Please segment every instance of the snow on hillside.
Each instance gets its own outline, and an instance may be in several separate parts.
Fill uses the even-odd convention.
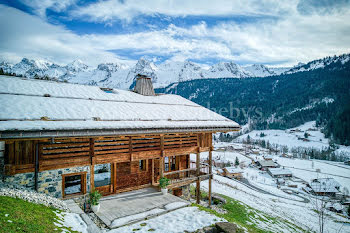
[[[244,67],[244,69],[252,74],[252,76],[259,77],[271,76],[276,75],[281,73],[279,73],[274,71],[274,70],[267,67],[263,65],[258,64],[254,64],[254,65]]]
[[[309,182],[314,179],[321,178],[333,178],[342,185],[341,190],[345,188],[350,191],[350,166],[343,166],[343,163],[320,160],[313,160],[295,159],[280,157],[275,156],[275,160],[282,166],[286,166],[290,170],[291,170],[294,176],[301,178],[306,181]]]
[[[213,192],[225,195],[233,198],[247,205],[270,215],[278,219],[282,218],[310,232],[318,231],[318,215],[315,213],[313,204],[311,202],[307,203],[299,200],[294,200],[294,195],[290,200],[280,197],[259,192],[250,188],[238,181],[215,175],[214,176],[212,187]],[[326,219],[327,223],[325,226],[326,232],[346,232],[349,230],[349,226],[345,226],[341,223],[346,219],[331,212],[327,212]],[[291,232],[291,227],[281,224],[283,223],[276,224],[272,224],[265,219],[261,219],[253,223],[270,232]],[[201,188],[208,189],[208,181],[201,181]],[[293,229],[293,232],[303,232],[301,229]]]
[[[296,66],[295,66],[291,69],[285,72],[285,74],[288,74],[293,73],[306,71],[313,70],[321,68],[323,68],[332,64],[334,64],[338,62],[341,62],[341,64],[344,64],[350,61],[350,54],[345,54],[338,56],[328,57],[321,59],[312,61],[306,64],[300,63]]]
[[[319,129],[315,127],[316,121],[312,121],[304,124],[298,127],[293,128],[285,130],[255,130],[248,133],[244,134],[237,138],[237,142],[247,138],[248,135],[253,139],[263,140],[268,141],[272,144],[275,144],[285,146],[289,148],[298,147],[313,148],[321,150],[329,148],[329,140]],[[338,149],[336,150],[336,154],[342,153],[346,154],[350,159],[350,146],[337,145]],[[304,139],[305,133],[309,135],[307,139]],[[259,136],[262,134],[266,135],[262,137]]]

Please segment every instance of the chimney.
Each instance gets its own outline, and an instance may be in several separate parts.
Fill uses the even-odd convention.
[[[151,78],[150,78],[145,75],[138,74],[136,80],[135,89],[134,87],[134,92],[135,92],[142,95],[149,96],[155,96],[155,94]]]

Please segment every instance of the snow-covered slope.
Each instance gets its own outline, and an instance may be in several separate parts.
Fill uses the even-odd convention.
[[[344,55],[330,57],[326,57],[322,59],[312,61],[306,64],[300,63],[284,73],[287,74],[313,70],[321,68],[325,68],[326,66],[330,66],[335,64],[339,62],[339,63],[344,64],[350,61],[350,54],[342,54]]]
[[[263,65],[259,64],[252,64],[254,65],[244,67],[244,69],[252,74],[252,76],[259,77],[264,77],[269,76],[276,75],[279,73]]]

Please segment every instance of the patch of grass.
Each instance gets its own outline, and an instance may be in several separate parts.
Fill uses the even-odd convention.
[[[59,227],[54,224],[58,222],[59,219],[56,214],[60,212],[59,210],[41,205],[36,204],[25,201],[21,199],[8,197],[4,196],[0,196],[0,232],[3,233],[28,232],[61,232],[64,230],[67,232],[75,232],[68,228],[64,227]]]
[[[132,231],[138,231],[142,229],[139,228],[134,228],[136,229],[132,229]]]
[[[152,228],[151,228],[147,231],[151,231],[149,232],[154,231],[156,230]]]
[[[147,225],[147,223],[141,223],[140,226],[142,226],[142,227]]]
[[[261,211],[257,210],[234,199],[223,195],[220,195],[227,200],[225,205],[224,203],[221,207],[227,211],[227,213],[219,213],[213,210],[196,204],[192,204],[193,206],[197,206],[200,210],[204,210],[221,218],[223,218],[230,222],[237,224],[240,228],[238,232],[244,232],[243,227],[249,232],[254,233],[259,233],[272,232],[267,229],[263,229],[258,226],[258,222],[263,222],[267,224],[265,225],[270,225],[273,230],[273,225],[278,225],[282,228],[288,228],[291,232],[296,231],[302,231],[307,232],[307,231],[284,219],[270,216]]]

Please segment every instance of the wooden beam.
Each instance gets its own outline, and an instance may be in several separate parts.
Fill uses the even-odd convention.
[[[159,160],[160,164],[159,163],[160,176],[161,178],[164,177],[164,135],[160,135],[160,144],[161,156]]]
[[[200,204],[200,178],[199,180],[200,172],[200,154],[198,151],[196,154],[196,174],[197,178],[196,185],[196,196],[197,204]]]
[[[153,186],[155,182],[154,181],[154,159],[152,159],[152,169],[151,167],[152,171],[152,184]]]
[[[94,167],[93,162],[90,166],[90,190],[91,188],[90,192],[91,191],[95,189],[94,184]]]
[[[89,144],[89,148],[90,162],[92,166],[94,162],[93,156],[94,158],[95,146],[95,140],[94,138],[90,138]]]
[[[209,177],[208,194],[209,204],[209,208],[211,208],[212,196],[212,150],[210,150],[209,153]]]

